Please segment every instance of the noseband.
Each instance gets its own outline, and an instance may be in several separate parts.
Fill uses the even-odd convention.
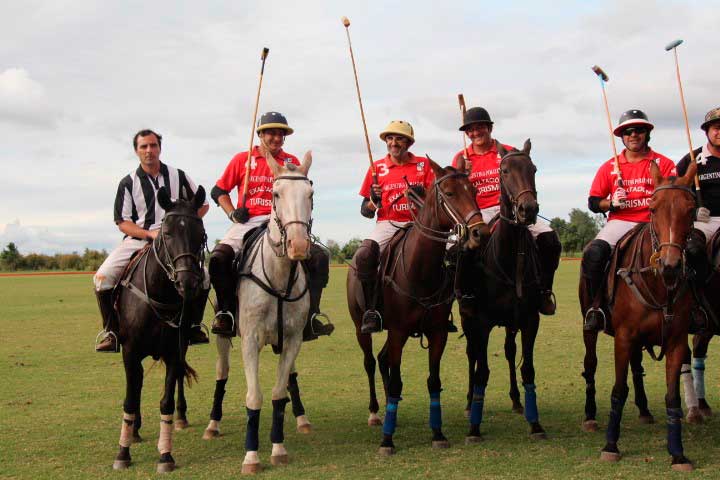
[[[207,245],[207,234],[203,231],[203,237],[198,253],[184,252],[172,257],[169,252],[165,229],[165,220],[169,217],[179,217],[201,222],[201,218],[195,214],[187,214],[175,212],[167,212],[161,225],[158,241],[153,242],[152,249],[157,261],[171,282],[176,283],[178,273],[184,272],[188,272],[201,278],[203,277],[202,268],[204,261],[204,257],[203,253]],[[184,267],[176,268],[176,262],[180,259],[185,257],[190,257],[191,261],[191,267]],[[161,260],[159,250],[161,249],[163,258]]]
[[[537,191],[533,189],[525,189],[514,195],[507,191],[511,206],[512,215],[511,219],[501,214],[500,213],[500,218],[515,225],[521,225],[518,220],[519,212],[519,201],[522,196],[527,194],[531,195],[537,203]],[[518,151],[512,151],[503,156],[500,167],[502,170],[502,164],[508,157],[515,156],[528,156],[524,152]]]
[[[278,241],[273,240],[270,235],[270,231],[268,228],[266,235],[270,245],[273,251],[277,257],[284,257],[287,253],[287,227],[293,224],[299,224],[304,226],[306,230],[308,240],[311,238],[312,218],[307,221],[297,220],[293,220],[285,223],[279,218],[275,202],[275,197],[273,194],[272,199],[272,210],[275,214],[273,219],[279,229],[281,237]],[[298,176],[284,175],[275,178],[274,183],[280,180],[299,180],[308,182],[312,187],[312,182],[305,176]],[[313,207],[312,202],[311,203],[311,212]]]

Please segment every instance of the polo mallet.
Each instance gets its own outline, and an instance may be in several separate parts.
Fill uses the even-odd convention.
[[[251,127],[249,146],[245,169],[245,173],[242,197],[242,207],[245,208],[246,204],[246,196],[247,196],[252,154],[255,131],[255,124],[257,119],[257,115],[260,95],[263,78],[265,62],[269,53],[269,49],[264,47],[261,56],[261,67],[257,92],[256,96],[252,122]]]
[[[692,162],[695,164],[696,160],[690,134],[688,117],[680,73],[677,50],[677,47],[683,43],[683,39],[678,39],[666,45],[665,50],[668,51],[673,50],[676,68],[676,73],[684,119],[685,123],[687,139],[690,151],[690,157]],[[703,206],[699,180],[697,172],[694,179],[696,190],[696,194],[699,208]]]
[[[605,88],[605,83],[610,79],[600,66],[594,65],[591,68],[598,77],[600,81],[602,92],[608,127],[611,140],[611,144],[614,156],[614,172],[617,176],[617,185],[622,188],[623,186],[621,172],[619,166],[619,162],[612,125],[606,93]]]
[[[364,132],[370,167],[372,172],[374,185],[378,183],[377,173],[374,165],[367,128],[361,96],[356,65],[353,52],[349,31],[350,22],[347,17],[343,16],[341,19],[346,31],[353,70],[356,88]],[[376,206],[378,210],[382,207],[379,202]]]
[[[466,135],[464,131],[460,133],[462,133],[463,143],[462,165],[460,170],[465,170],[466,168],[467,159],[466,154],[467,150]],[[461,126],[465,116],[466,111],[466,107],[463,93],[459,93],[458,98],[459,106],[461,114]]]

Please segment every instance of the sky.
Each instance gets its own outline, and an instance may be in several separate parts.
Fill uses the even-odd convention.
[[[663,46],[680,37],[685,42],[677,49],[694,147],[706,142],[699,126],[706,111],[720,105],[719,84],[711,69],[720,64],[720,53],[714,38],[720,1],[558,1],[554,2],[422,1],[403,2],[287,1],[101,1],[67,0],[0,2],[0,223],[0,247],[14,241],[22,253],[51,253],[113,248],[123,237],[113,222],[113,203],[119,180],[139,165],[131,144],[134,132],[149,127],[163,134],[162,162],[184,169],[193,180],[210,190],[234,154],[248,147],[262,48],[270,48],[258,110],[283,112],[296,133],[286,139],[285,150],[300,157],[307,150],[313,150],[312,178],[315,188],[314,234],[340,242],[369,234],[374,222],[360,216],[358,189],[369,165],[342,15],[348,17],[373,157],[380,158],[387,153],[378,135],[390,120],[402,119],[414,125],[416,142],[410,150],[446,166],[462,147],[457,93],[463,93],[468,107],[485,106],[495,122],[493,137],[519,147],[531,137],[541,216],[565,218],[572,207],[585,209],[590,182],[600,164],[612,155],[600,84],[590,67],[599,64],[610,76],[606,88],[613,123],[629,108],[643,109],[655,125],[650,146],[677,162],[688,150],[673,56]],[[230,222],[214,203],[204,221],[210,240],[222,237]]]

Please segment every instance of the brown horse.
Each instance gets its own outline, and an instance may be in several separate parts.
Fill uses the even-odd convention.
[[[384,327],[388,330],[387,340],[377,356],[386,396],[386,410],[380,454],[391,455],[396,451],[393,440],[396,424],[398,403],[401,399],[402,383],[400,370],[403,347],[410,336],[427,336],[429,355],[429,375],[427,383],[430,400],[430,425],[433,433],[432,446],[438,448],[448,447],[448,442],[442,432],[440,394],[441,390],[440,363],[447,340],[447,322],[450,314],[453,295],[454,274],[444,266],[448,243],[452,242],[451,235],[454,231],[462,247],[470,249],[478,248],[489,235],[489,230],[476,207],[474,190],[466,175],[451,167],[443,168],[430,161],[436,178],[410,228],[394,237],[383,253],[380,266],[382,290]],[[363,290],[353,267],[348,271],[347,288],[348,307],[356,328],[356,336],[364,355],[364,362],[370,388],[370,424],[380,424],[377,412],[379,408],[375,390],[375,361],[373,355],[371,334],[361,334],[361,320],[364,309]]]
[[[688,353],[688,333],[693,300],[686,273],[685,252],[696,206],[694,194],[690,188],[696,171],[694,163],[682,178],[663,178],[657,166],[652,162],[650,169],[655,187],[650,203],[651,221],[637,228],[632,237],[623,248],[618,247],[613,255],[607,281],[608,329],[614,336],[615,368],[615,383],[612,391],[610,416],[606,437],[607,442],[602,450],[601,460],[618,461],[621,456],[617,446],[622,411],[628,395],[627,377],[629,364],[640,359],[643,346],[657,361],[666,356],[666,406],[668,418],[668,450],[672,457],[672,469],[690,471],[693,465],[683,454],[681,427],[682,411],[680,401],[679,380],[682,363]],[[595,346],[598,332],[584,331],[586,352],[584,376],[592,395],[586,395],[586,413],[589,399],[594,405]],[[580,295],[582,311],[587,311],[592,303],[585,284],[581,280]],[[652,346],[660,346],[660,354],[655,358]],[[595,420],[586,418],[586,422]]]

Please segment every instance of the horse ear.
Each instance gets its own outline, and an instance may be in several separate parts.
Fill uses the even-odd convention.
[[[660,185],[661,185],[662,181],[663,181],[663,177],[657,164],[655,161],[651,161],[650,164],[650,171],[653,182],[656,187]]]
[[[163,209],[167,211],[171,210],[174,205],[168,194],[167,190],[162,186],[157,193],[157,202]]]
[[[309,169],[312,164],[312,151],[310,150],[305,153],[305,154],[301,165],[299,169],[301,173],[305,176],[307,176]]]
[[[499,154],[501,158],[508,154],[508,152],[505,148],[501,143],[496,141],[497,148],[498,154]]]
[[[199,186],[192,200],[194,209],[197,210],[202,207],[206,198],[206,194],[205,190],[203,186]]]
[[[436,178],[441,178],[444,174],[444,169],[436,163],[426,154],[426,157],[434,173]]]
[[[465,152],[463,151],[457,158],[457,170],[461,172],[466,172],[466,161]]]
[[[697,173],[697,162],[690,162],[688,166],[687,170],[684,176],[679,179],[682,184],[686,186],[690,186],[693,185],[695,177]]]
[[[527,155],[529,155],[531,148],[531,142],[529,138],[524,142],[524,143],[522,151]]]
[[[277,163],[277,162],[270,152],[266,150],[266,162],[268,165],[274,177],[277,177],[281,175],[281,168]]]

